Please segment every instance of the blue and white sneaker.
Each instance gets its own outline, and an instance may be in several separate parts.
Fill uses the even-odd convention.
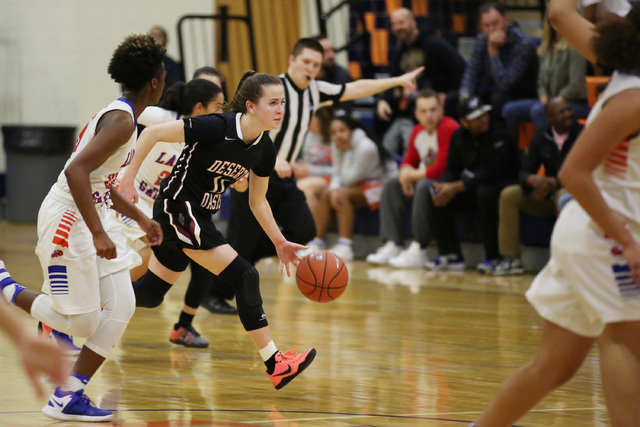
[[[15,283],[15,282],[11,277],[9,273],[6,269],[3,261],[1,259],[0,261],[0,287],[3,288],[8,285],[11,284]]]
[[[432,260],[427,261],[424,266],[428,269],[438,271],[461,271],[465,269],[465,262],[462,254],[453,254],[441,255],[437,257]]]
[[[487,259],[477,265],[476,269],[479,273],[488,274],[493,274],[500,260],[496,259]]]
[[[74,344],[72,336],[59,331],[52,329],[51,333],[56,340],[56,341],[66,355],[71,356],[76,356],[80,354],[81,348]]]
[[[113,412],[100,409],[95,406],[88,396],[84,394],[84,390],[80,390],[69,394],[64,394],[58,386],[46,406],[42,409],[42,413],[46,416],[55,420],[70,421],[102,422],[109,421],[113,418]]]
[[[11,303],[15,305],[15,300],[18,293],[25,289],[24,286],[20,285],[14,281],[10,274],[6,269],[3,261],[0,259],[0,290]],[[14,286],[8,291],[10,295],[5,294],[5,288],[12,285]]]

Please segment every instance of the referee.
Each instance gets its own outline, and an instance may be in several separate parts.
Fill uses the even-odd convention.
[[[322,46],[317,40],[310,38],[301,38],[294,46],[290,56],[287,73],[279,76],[284,84],[286,104],[284,116],[280,128],[269,133],[278,151],[275,169],[270,177],[267,197],[274,216],[286,239],[293,242],[304,244],[313,239],[316,234],[315,224],[303,192],[297,188],[291,165],[298,158],[313,112],[323,104],[351,100],[372,95],[397,86],[415,87],[415,78],[422,72],[421,68],[401,76],[384,79],[359,80],[343,84],[333,84],[315,79],[322,66],[324,51]],[[248,192],[242,193],[231,190],[232,213],[228,226],[228,241],[237,253],[252,264],[263,258],[276,255],[275,248],[251,212],[248,201]]]

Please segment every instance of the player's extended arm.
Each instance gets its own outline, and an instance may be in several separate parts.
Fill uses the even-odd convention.
[[[266,197],[267,188],[268,188],[269,177],[260,177],[251,171],[249,185],[249,204],[254,215],[263,229],[275,246],[281,262],[281,274],[284,266],[288,276],[290,275],[289,268],[289,262],[295,265],[302,258],[294,251],[307,248],[305,246],[287,241],[280,230],[275,220],[271,209]]]
[[[424,67],[420,67],[415,70],[404,74],[400,76],[382,79],[367,79],[359,80],[347,83],[343,94],[339,101],[347,101],[368,96],[373,95],[394,87],[401,86],[416,88],[416,77],[423,72]]]

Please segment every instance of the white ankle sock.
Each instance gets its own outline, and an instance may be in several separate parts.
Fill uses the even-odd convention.
[[[263,360],[263,361],[267,361],[272,355],[278,351],[273,340],[271,340],[264,348],[260,349],[259,348],[259,352]]]
[[[63,385],[61,386],[61,390],[67,392],[75,392],[84,389],[89,380],[89,378],[76,373],[72,371],[65,381]]]
[[[337,243],[338,244],[350,246],[352,245],[352,239],[349,238],[339,237]]]

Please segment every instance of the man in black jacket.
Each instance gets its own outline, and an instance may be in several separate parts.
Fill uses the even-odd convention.
[[[499,247],[502,258],[492,273],[498,275],[521,274],[524,270],[520,257],[520,233],[519,212],[523,211],[533,215],[546,216],[556,216],[558,211],[558,200],[562,194],[568,193],[561,186],[557,178],[557,173],[573,144],[584,127],[577,123],[570,106],[562,97],[556,97],[547,102],[545,109],[550,125],[546,130],[537,134],[531,141],[527,152],[523,160],[519,174],[520,183],[506,187],[501,193],[499,207]],[[544,175],[538,173],[544,165]]]
[[[409,9],[401,8],[395,10],[390,16],[391,30],[397,41],[397,52],[389,61],[392,76],[398,76],[421,66],[426,68],[417,80],[417,89],[429,88],[439,93],[444,106],[445,115],[456,118],[458,90],[465,70],[466,62],[454,47],[443,38],[432,33],[423,28],[418,28],[415,17]],[[399,87],[382,93],[377,102],[377,115],[380,120],[392,123],[383,138],[383,144],[392,154],[402,156],[406,151],[410,135],[414,125],[414,102],[417,95],[417,91],[406,91]]]
[[[517,182],[518,162],[515,144],[510,141],[507,131],[496,122],[491,122],[489,113],[491,106],[482,104],[479,98],[473,97],[460,101],[459,115],[462,126],[452,134],[447,165],[440,181],[434,184],[429,202],[429,225],[435,236],[440,256],[427,263],[426,267],[435,270],[450,270],[463,269],[465,265],[455,227],[455,212],[475,212],[479,214],[486,260],[478,265],[478,270],[482,272],[491,272],[497,263],[499,257],[498,242],[498,202],[500,193],[504,187]]]

